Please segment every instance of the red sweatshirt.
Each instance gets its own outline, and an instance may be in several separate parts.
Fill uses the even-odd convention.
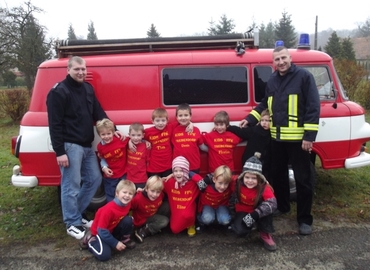
[[[109,178],[119,178],[123,176],[126,172],[126,166],[127,150],[126,150],[129,139],[128,137],[123,141],[113,135],[113,140],[107,144],[102,144],[102,141],[97,145],[97,149],[100,157],[105,159],[107,163],[109,168],[113,171],[113,175]]]
[[[173,159],[179,156],[184,156],[188,160],[190,165],[188,170],[196,170],[200,168],[200,151],[199,147],[203,142],[202,136],[199,129],[197,127],[193,127],[193,132],[189,134],[186,131],[186,126],[177,125],[173,131],[172,139],[171,139],[173,147]]]
[[[229,204],[229,200],[231,196],[235,189],[235,182],[236,181],[232,180],[229,185],[227,189],[223,192],[221,193],[216,190],[215,187],[214,183],[208,185],[204,192],[200,192],[200,199],[198,205],[198,213],[202,212],[204,206],[206,205],[211,207],[216,210],[219,206],[228,206]]]
[[[196,199],[200,192],[196,182],[191,180],[187,181],[185,185],[176,189],[175,184],[176,180],[172,177],[166,182],[164,182],[164,191],[167,193],[171,213],[170,220],[170,225],[171,231],[175,234],[179,233],[189,227],[195,225],[196,211]]]
[[[115,201],[111,201],[106,204],[100,208],[98,209],[91,227],[91,231],[92,235],[97,235],[98,233],[98,228],[103,229],[107,229],[111,233],[112,233],[114,229],[124,217],[128,215],[131,206],[131,202],[125,206],[119,206]]]
[[[208,154],[209,172],[214,172],[216,168],[222,165],[227,165],[233,173],[234,170],[233,152],[238,143],[242,141],[240,138],[231,132],[227,131],[223,133],[219,133],[216,131],[212,131],[203,135],[204,144],[208,146]]]
[[[137,192],[131,203],[132,215],[134,219],[134,226],[139,227],[143,226],[146,222],[147,218],[148,218],[154,215],[162,204],[164,196],[164,195],[163,191],[160,195],[155,201],[151,201],[148,197],[143,194],[143,192]]]
[[[166,124],[168,125],[162,130],[158,130],[155,126],[145,129],[144,139],[151,143],[151,150],[149,163],[147,167],[147,172],[154,173],[158,173],[163,172],[172,168],[172,150],[171,139],[174,125],[170,124]]]
[[[147,179],[147,165],[149,158],[149,151],[146,147],[146,144],[143,142],[136,145],[136,151],[135,153],[133,152],[129,149],[127,149],[127,162],[126,166],[127,174],[127,179],[132,181],[133,183],[138,184],[146,183]]]
[[[239,201],[235,206],[235,211],[238,212],[243,212],[252,213],[254,210],[254,202],[257,195],[257,190],[256,188],[250,189],[243,185],[240,185],[240,196],[237,194]],[[275,197],[274,193],[269,185],[266,185],[266,186],[263,193],[262,194],[262,200],[264,201]]]

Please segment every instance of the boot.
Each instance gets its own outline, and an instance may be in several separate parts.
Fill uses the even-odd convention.
[[[127,249],[131,249],[135,248],[135,244],[136,246],[135,242],[130,239],[130,235],[124,235],[122,238],[121,242],[125,245]]]
[[[277,248],[275,243],[271,235],[271,234],[264,232],[260,232],[260,237],[262,241],[264,244],[264,248],[265,248],[270,251],[275,251]]]
[[[151,235],[151,232],[150,232],[148,227],[146,226],[144,226],[135,231],[135,236],[137,240],[138,240],[140,244],[141,243],[145,240],[143,239]]]

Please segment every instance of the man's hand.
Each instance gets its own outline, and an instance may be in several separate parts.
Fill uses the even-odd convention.
[[[240,121],[239,125],[240,127],[244,127],[248,125],[248,121],[245,119],[244,119]]]
[[[313,144],[313,142],[304,140],[302,142],[302,149],[305,151],[309,151],[307,152],[311,153]]]
[[[67,167],[69,166],[69,162],[68,158],[66,154],[62,155],[57,157],[57,163],[58,165],[63,167]]]

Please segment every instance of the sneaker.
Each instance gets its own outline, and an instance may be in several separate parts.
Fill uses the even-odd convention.
[[[135,248],[136,244],[133,240],[130,239],[130,236],[126,237],[124,237],[121,241],[126,247],[127,249],[131,249]]]
[[[189,227],[188,226],[187,233],[189,237],[192,237],[196,235],[196,230],[194,225],[193,225]]]
[[[311,226],[305,223],[301,223],[299,227],[299,234],[304,235],[308,235],[312,234],[312,230]]]
[[[151,235],[150,231],[149,230],[145,225],[144,227],[142,227],[135,231],[135,236],[136,238],[139,242],[140,243],[144,242],[144,238],[149,237],[147,236]]]
[[[85,236],[80,240],[79,245],[81,248],[82,249],[88,249],[88,244],[89,242],[93,237],[91,233],[90,229],[86,229]]]
[[[82,226],[86,228],[91,228],[91,226],[93,222],[93,220],[90,220],[84,213],[82,216]]]
[[[260,232],[260,237],[262,241],[264,244],[264,248],[270,251],[275,251],[277,248],[275,243],[270,233]]]
[[[67,234],[79,240],[83,238],[85,234],[85,230],[83,226],[76,226],[72,225],[67,228]]]

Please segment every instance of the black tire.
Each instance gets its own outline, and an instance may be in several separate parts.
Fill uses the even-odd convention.
[[[290,192],[290,201],[296,201],[297,197],[295,180],[294,175],[294,173],[290,165],[289,164],[288,171],[289,178]],[[315,187],[317,178],[317,174],[315,166],[311,161],[310,166],[311,174],[313,186],[313,188]]]
[[[105,205],[107,202],[103,184],[102,184],[97,191],[91,201],[87,209],[88,211],[95,212],[101,207]]]

